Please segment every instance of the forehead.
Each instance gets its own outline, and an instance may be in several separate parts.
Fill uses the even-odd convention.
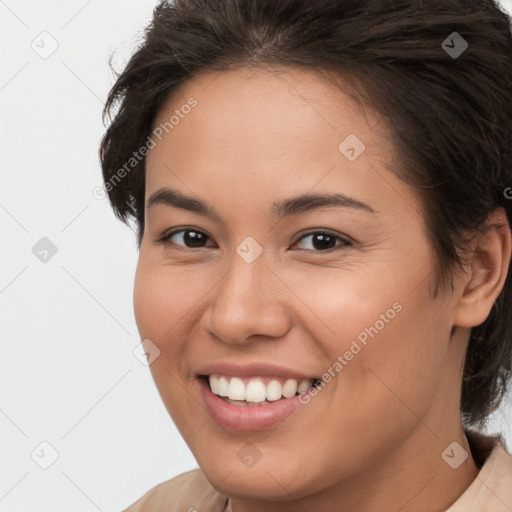
[[[221,201],[222,189],[228,187],[240,196],[240,202],[247,204],[259,189],[269,189],[286,197],[316,188],[333,189],[354,196],[380,195],[379,202],[403,199],[412,192],[385,169],[392,165],[393,149],[389,141],[386,122],[378,112],[357,102],[351,97],[352,85],[342,78],[301,68],[287,67],[274,69],[252,68],[215,72],[203,72],[181,85],[160,109],[152,129],[167,125],[161,139],[147,156],[146,192],[148,196],[161,186],[172,183],[185,192],[191,192],[204,197],[214,195]],[[382,192],[387,189],[390,194],[382,196]],[[411,207],[410,199],[405,198],[406,204]]]
[[[268,143],[273,140],[280,144],[286,139],[309,140],[322,138],[315,135],[327,132],[341,136],[348,131],[356,132],[369,141],[369,132],[374,137],[383,137],[383,142],[387,139],[386,124],[376,110],[355,101],[353,86],[348,80],[334,74],[295,67],[276,67],[269,69],[262,67],[247,67],[241,69],[221,71],[204,71],[180,85],[159,111],[154,122],[155,126],[165,123],[172,111],[179,111],[192,97],[198,102],[191,115],[192,120],[175,132],[202,127],[201,132],[212,142],[220,142],[227,136],[237,139],[252,140]]]

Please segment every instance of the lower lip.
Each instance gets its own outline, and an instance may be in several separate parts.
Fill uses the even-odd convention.
[[[199,378],[201,390],[206,407],[209,413],[216,422],[225,429],[241,431],[255,431],[262,430],[276,426],[283,421],[296,410],[303,405],[299,400],[299,395],[288,399],[281,399],[266,405],[258,406],[239,406],[231,404],[225,401],[218,396],[212,393],[205,379]]]

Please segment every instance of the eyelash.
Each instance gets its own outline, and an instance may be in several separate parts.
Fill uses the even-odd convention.
[[[337,250],[353,246],[353,242],[347,238],[339,235],[332,231],[324,229],[322,230],[311,231],[304,234],[293,243],[293,246],[309,236],[319,234],[331,236],[342,242],[331,249],[324,250],[296,249],[293,250],[299,250],[318,253],[320,254],[331,253]],[[176,234],[189,231],[204,235],[209,239],[208,235],[199,230],[188,228],[182,229],[184,228],[170,232],[156,241],[158,243],[175,246],[171,249],[178,250],[198,250],[208,248],[206,247],[192,248],[181,246],[168,241]]]

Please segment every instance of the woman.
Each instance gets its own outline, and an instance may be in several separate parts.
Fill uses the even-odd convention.
[[[167,409],[201,468],[157,485],[126,511],[398,511],[512,511],[512,459],[502,439],[481,434],[490,413],[498,408],[511,372],[512,350],[511,324],[512,288],[510,275],[512,195],[512,39],[508,18],[491,0],[345,0],[179,0],[157,6],[143,41],[115,83],[104,112],[113,114],[100,151],[106,190],[117,217],[136,224],[140,251],[134,290],[135,317],[155,383]]]

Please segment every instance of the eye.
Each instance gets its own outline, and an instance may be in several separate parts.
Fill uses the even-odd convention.
[[[305,247],[298,249],[310,251],[328,253],[334,250],[352,246],[352,242],[348,239],[333,232],[325,230],[319,230],[314,232],[306,233],[295,242],[293,246],[294,247],[301,242],[309,239]],[[210,239],[208,235],[196,229],[188,228],[190,229],[182,229],[173,231],[165,235],[156,242],[173,245],[177,248],[196,249],[207,247],[205,244]]]
[[[207,235],[200,231],[191,228],[189,229],[182,229],[171,232],[165,235],[156,242],[167,244],[170,244],[192,249],[205,247],[205,243],[209,238]]]
[[[314,252],[331,252],[336,249],[337,246],[340,249],[352,246],[352,242],[347,238],[340,236],[333,232],[323,230],[308,233],[302,236],[293,246],[304,240],[311,239],[305,244],[307,247],[301,250],[314,250]],[[336,244],[337,240],[341,243]]]

